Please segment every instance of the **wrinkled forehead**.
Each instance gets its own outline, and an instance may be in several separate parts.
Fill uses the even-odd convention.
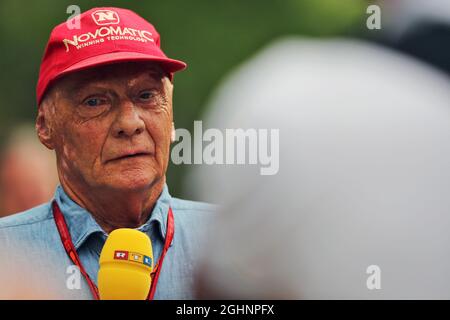
[[[116,85],[133,86],[143,82],[158,85],[162,84],[164,78],[169,77],[158,64],[150,62],[126,62],[124,63],[117,63],[79,71],[64,76],[55,83],[61,93],[72,93],[87,87],[98,84],[109,85]]]

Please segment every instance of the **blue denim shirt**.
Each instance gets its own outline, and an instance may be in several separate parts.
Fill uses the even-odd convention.
[[[145,233],[151,238],[155,263],[160,256],[166,235],[166,226],[169,206],[171,206],[174,216],[175,232],[172,244],[166,255],[159,279],[154,298],[159,299],[194,299],[193,277],[199,252],[204,245],[204,238],[206,230],[215,210],[215,205],[178,199],[170,196],[167,185],[166,184],[155,205],[148,221],[137,229]],[[57,293],[63,299],[91,299],[92,295],[85,279],[81,276],[81,289],[71,289],[65,284],[71,274],[67,268],[73,264],[67,255],[62,245],[59,234],[54,221],[50,202],[26,211],[0,219],[0,249],[6,250],[9,254],[17,249],[23,259],[19,263],[32,266],[39,266],[45,270],[50,281],[57,282],[62,291]],[[64,216],[70,232],[73,243],[84,267],[91,279],[97,284],[97,275],[99,267],[99,256],[106,239],[107,235],[97,223],[90,213],[70,199],[61,186],[58,186],[54,196]]]

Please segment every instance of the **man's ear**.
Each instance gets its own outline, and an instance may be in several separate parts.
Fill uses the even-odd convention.
[[[54,149],[53,132],[53,131],[50,125],[49,120],[47,117],[47,112],[43,109],[46,107],[40,106],[38,110],[38,113],[36,118],[36,122],[35,126],[38,137],[42,144],[46,146],[48,149],[52,150]]]
[[[172,122],[171,131],[171,143],[175,142],[176,137],[176,133],[174,125],[174,122]]]

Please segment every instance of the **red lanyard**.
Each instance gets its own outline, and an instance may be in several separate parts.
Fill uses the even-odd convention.
[[[92,294],[95,300],[99,300],[99,294],[98,289],[85,270],[81,262],[74,246],[66,223],[63,215],[56,201],[52,201],[52,206],[54,219],[65,250],[68,256],[71,260],[79,269],[81,273],[85,278],[88,284]],[[171,244],[174,234],[174,221],[172,209],[169,207],[167,223],[166,237],[164,247],[159,260],[151,274],[152,280],[150,291],[147,300],[152,300],[154,296],[161,268],[166,254]]]

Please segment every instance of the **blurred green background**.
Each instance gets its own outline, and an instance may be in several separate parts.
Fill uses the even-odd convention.
[[[70,5],[78,5],[83,11],[100,6],[114,6],[127,8],[135,11],[155,25],[161,36],[162,48],[169,57],[180,59],[188,63],[188,69],[175,75],[174,114],[176,127],[192,129],[194,120],[201,119],[205,104],[211,92],[225,75],[260,49],[274,40],[285,35],[301,35],[319,37],[347,35],[357,35],[365,25],[366,10],[368,2],[364,0],[204,0],[124,1],[81,1],[41,0],[37,1],[11,0],[0,0],[0,142],[4,141],[11,127],[24,121],[33,122],[36,114],[35,89],[41,57],[52,28],[69,17],[65,9]],[[168,175],[168,182],[172,195],[182,197],[181,183],[188,166],[184,165],[177,166],[170,164]]]

